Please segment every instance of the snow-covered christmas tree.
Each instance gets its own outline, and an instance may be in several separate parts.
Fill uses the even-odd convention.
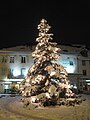
[[[53,36],[53,34],[48,33],[51,27],[50,27],[45,19],[42,19],[40,22],[39,26],[38,24],[39,35],[37,39],[35,40],[39,43],[36,46],[35,50],[32,54],[33,60],[34,60],[34,64],[29,68],[26,78],[22,81],[21,86],[22,95],[24,96],[23,102],[27,105],[34,104],[32,105],[39,106],[47,106],[54,105],[69,104],[74,104],[79,101],[75,98],[75,94],[71,91],[70,83],[68,79],[67,78],[67,72],[62,65],[58,64],[57,61],[57,60],[60,56],[60,48],[57,47],[57,43],[53,42],[49,42],[53,40],[51,36]],[[74,102],[71,102],[72,101]]]

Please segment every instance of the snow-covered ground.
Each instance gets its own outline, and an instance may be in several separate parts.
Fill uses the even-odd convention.
[[[32,109],[24,108],[22,103],[21,100],[22,97],[21,96],[17,96],[9,97],[11,96],[1,97],[0,100],[0,120],[90,120],[90,95],[83,95],[84,98],[86,98],[86,101],[83,101],[83,103],[74,107],[72,106],[68,107],[66,106],[52,107],[46,108],[42,108]]]

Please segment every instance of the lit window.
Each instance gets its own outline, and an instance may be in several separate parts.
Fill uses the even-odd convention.
[[[25,76],[26,74],[26,68],[21,68],[21,76]]]
[[[11,56],[10,59],[10,63],[14,63],[14,56]]]
[[[86,61],[84,60],[82,60],[82,66],[85,66],[86,65]]]
[[[21,63],[26,63],[26,57],[25,56],[21,56]]]
[[[87,74],[86,70],[81,71],[83,72],[83,75],[87,75]]]

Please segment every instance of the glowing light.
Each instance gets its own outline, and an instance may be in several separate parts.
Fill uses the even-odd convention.
[[[86,82],[90,82],[90,80],[86,80]]]
[[[17,69],[13,71],[13,76],[17,76],[20,75],[20,71]]]
[[[9,87],[9,85],[5,85],[4,88],[4,89],[8,89]]]
[[[75,71],[75,66],[68,66],[65,68],[68,73],[74,73]]]

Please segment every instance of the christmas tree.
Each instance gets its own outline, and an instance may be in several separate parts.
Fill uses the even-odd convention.
[[[34,60],[34,64],[29,68],[26,78],[22,81],[21,86],[22,95],[24,96],[23,100],[24,104],[28,105],[32,104],[35,106],[47,106],[54,105],[69,104],[74,104],[79,101],[75,98],[75,94],[71,91],[70,83],[68,79],[67,78],[68,75],[67,72],[62,65],[58,64],[57,60],[60,56],[60,48],[57,47],[57,43],[53,42],[49,42],[53,40],[51,36],[53,36],[53,34],[48,33],[51,27],[50,27],[45,19],[42,19],[40,22],[39,26],[38,24],[39,35],[37,39],[35,40],[39,43],[36,46],[35,50],[32,54],[33,60]]]

